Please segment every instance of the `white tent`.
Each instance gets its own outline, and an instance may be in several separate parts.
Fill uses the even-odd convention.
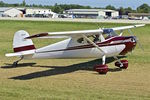
[[[22,12],[21,11],[16,9],[17,8],[12,8],[7,10],[4,12],[5,17],[6,16],[11,17],[17,17],[22,15],[24,13]]]

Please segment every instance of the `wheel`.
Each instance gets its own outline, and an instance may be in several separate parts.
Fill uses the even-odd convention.
[[[18,62],[14,62],[13,65],[13,67],[17,67],[18,66]]]
[[[96,65],[95,67],[94,65],[94,70],[98,72],[100,74],[107,74],[108,70],[108,66],[106,65]]]
[[[128,61],[126,60],[121,60],[120,62],[116,61],[118,62],[115,62],[115,66],[116,66],[122,69],[127,69],[128,67]],[[121,61],[122,64],[120,64]]]

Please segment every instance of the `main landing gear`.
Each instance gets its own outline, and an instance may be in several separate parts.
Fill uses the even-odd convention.
[[[107,74],[108,70],[108,66],[106,64],[104,65],[98,65],[94,66],[94,70],[100,74]]]
[[[98,72],[100,74],[106,74],[108,71],[108,67],[105,63],[106,57],[105,53],[106,54],[104,50],[103,50],[96,44],[92,41],[85,35],[82,36],[90,43],[94,46],[103,54],[102,61],[102,65],[98,65],[94,66],[94,70]],[[101,38],[103,38],[101,40],[105,39],[104,38],[101,34]]]
[[[128,67],[128,61],[126,60],[121,60],[116,62],[115,61],[115,66],[116,66],[122,69],[127,69]]]
[[[102,65],[98,65],[94,66],[94,70],[100,74],[107,74],[107,73],[109,69],[107,65],[105,63],[105,59],[107,58],[103,57],[103,64]],[[115,62],[115,66],[116,66],[122,69],[127,69],[128,67],[128,61],[126,60],[120,60],[116,57],[113,57],[118,61]]]
[[[116,57],[113,57],[118,61],[115,62],[115,66],[116,66],[122,69],[127,69],[128,67],[128,60],[120,60]]]
[[[102,58],[102,62],[103,64],[102,65],[98,65],[94,66],[94,70],[98,72],[100,74],[107,74],[108,70],[109,70],[107,65],[105,63],[106,58],[105,54]]]
[[[18,62],[22,60],[24,57],[25,56],[21,56],[19,60],[18,60],[13,63],[13,67],[17,67],[18,66]]]
[[[98,65],[94,66],[94,70],[98,72],[100,74],[107,74],[108,70],[109,70],[107,65],[105,63],[106,58],[106,54],[104,50],[102,49],[96,44],[92,41],[85,35],[84,34],[82,35],[83,37],[84,38],[95,47],[103,54],[102,61],[102,65]],[[118,61],[115,63],[116,66],[120,68],[127,69],[128,65],[128,61],[126,60],[122,60],[120,61],[117,57],[113,57]],[[104,38],[101,33],[101,40],[105,39]],[[122,34],[123,33],[119,34],[122,35]]]

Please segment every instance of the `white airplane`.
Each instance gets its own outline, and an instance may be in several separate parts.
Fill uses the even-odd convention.
[[[101,74],[106,74],[108,71],[108,67],[105,62],[107,57],[114,57],[117,61],[115,64],[117,67],[125,69],[128,67],[128,61],[126,60],[120,60],[116,57],[119,55],[124,55],[129,52],[133,50],[135,47],[137,42],[137,38],[134,36],[122,36],[123,34],[123,30],[127,30],[128,29],[130,33],[131,33],[130,29],[133,28],[145,26],[145,24],[142,24],[138,25],[124,26],[122,27],[110,28],[91,30],[72,31],[62,32],[50,32],[42,33],[30,36],[29,35],[26,31],[22,30],[19,31],[15,33],[13,41],[13,45],[14,53],[10,53],[5,55],[8,57],[16,56],[21,58],[17,61],[12,64],[17,67],[18,62],[23,59],[34,58],[32,59],[41,58],[51,58],[49,59],[56,58],[102,58],[102,64],[94,66],[94,70]],[[34,38],[68,38],[64,40],[38,49],[36,49],[31,39],[33,39]],[[117,35],[115,31],[120,31],[120,35]]]

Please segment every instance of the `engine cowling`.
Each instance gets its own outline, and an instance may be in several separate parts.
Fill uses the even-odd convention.
[[[94,70],[98,72],[100,74],[106,74],[108,71],[108,66],[106,65],[96,65],[95,67],[94,65]]]
[[[127,60],[120,60],[120,62],[117,61],[117,62],[115,62],[115,66],[119,67],[119,68],[126,69],[128,68],[128,61]],[[120,63],[120,62],[122,62]],[[121,64],[121,63],[123,63]],[[122,65],[123,64],[123,66]]]

